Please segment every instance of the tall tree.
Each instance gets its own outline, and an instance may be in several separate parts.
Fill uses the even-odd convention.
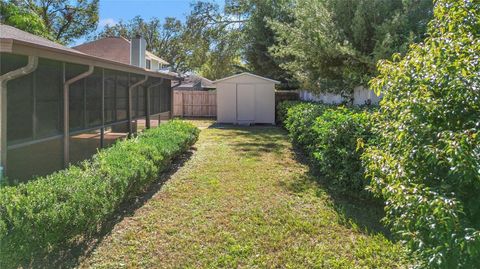
[[[268,48],[277,43],[274,34],[268,23],[269,20],[286,21],[290,17],[288,8],[292,0],[225,0],[223,10],[215,3],[204,1],[199,1],[193,5],[193,9],[188,17],[186,29],[189,38],[196,42],[186,42],[192,45],[192,66],[199,66],[199,72],[214,78],[233,74],[245,70],[261,75],[276,79],[281,81],[283,88],[291,88],[296,86],[295,78],[279,66],[283,59],[273,57]]]
[[[8,2],[30,13],[38,15],[42,20],[51,39],[63,44],[69,44],[74,40],[84,36],[96,29],[98,22],[98,16],[99,0],[72,0],[68,1],[60,0],[8,0]]]
[[[193,4],[191,13],[188,15],[185,27],[184,40],[189,58],[188,64],[193,70],[210,79],[215,79],[230,75],[245,69],[242,59],[242,47],[243,41],[242,30],[246,20],[244,7],[239,1],[227,0],[222,10],[218,4],[204,1],[199,1]]]
[[[292,5],[293,21],[274,21],[270,22],[278,38],[277,44],[272,49],[272,53],[277,57],[284,59],[290,56],[291,60],[280,65],[292,74],[301,82],[303,87],[315,91],[322,91],[350,93],[355,86],[366,85],[369,79],[377,73],[375,63],[380,59],[389,58],[395,52],[404,53],[412,42],[420,41],[424,38],[427,23],[432,17],[433,4],[431,0],[407,0],[403,1],[379,0],[295,0]]]
[[[275,57],[270,53],[269,48],[277,44],[275,36],[275,33],[267,22],[273,20],[284,22],[290,22],[292,18],[290,11],[291,0],[251,0],[246,2],[248,2],[249,16],[243,31],[245,45],[243,54],[249,70],[259,75],[264,76],[281,81],[280,87],[284,89],[289,89],[296,88],[298,84],[294,77],[280,66],[286,59]]]
[[[43,21],[37,14],[29,12],[23,8],[9,2],[0,2],[0,15],[1,13],[0,22],[2,23],[13,26],[19,29],[36,35],[45,37],[51,39],[52,38]]]

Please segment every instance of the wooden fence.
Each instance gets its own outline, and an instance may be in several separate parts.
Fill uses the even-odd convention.
[[[216,117],[216,111],[217,107],[216,102],[216,91],[180,91],[174,90],[173,102],[174,106],[173,113],[174,116],[187,117]]]

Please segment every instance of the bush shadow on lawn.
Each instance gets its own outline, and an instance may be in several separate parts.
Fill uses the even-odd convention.
[[[300,180],[285,187],[294,192],[301,192],[305,190],[306,186],[313,183],[318,187],[317,196],[322,196],[324,191],[330,197],[332,206],[341,218],[342,224],[352,228],[357,228],[365,234],[382,234],[391,241],[392,237],[390,231],[383,225],[381,221],[385,214],[382,201],[375,198],[370,199],[351,196],[347,194],[342,194],[328,187],[328,182],[313,165],[309,162],[308,158],[301,149],[297,145],[293,145],[293,152],[296,160],[308,167],[308,171],[303,175]]]
[[[268,125],[260,125],[248,126],[224,124],[215,123],[208,128],[211,129],[227,129],[231,131],[235,131],[235,135],[238,136],[254,137],[256,142],[237,142],[232,144],[235,148],[251,157],[259,157],[266,153],[273,153],[277,155],[281,154],[283,148],[281,144],[274,142],[277,140],[285,139],[286,132],[276,126]],[[232,138],[232,134],[220,134],[217,135],[228,140]]]
[[[362,199],[338,193],[328,187],[328,182],[310,163],[304,153],[295,143],[292,148],[294,160],[308,167],[308,171],[303,174],[293,183],[288,183],[280,182],[281,186],[293,193],[300,193],[308,191],[312,188],[312,184],[314,185],[316,196],[320,198],[326,194],[330,198],[331,204],[335,211],[340,215],[340,223],[350,228],[355,228],[366,234],[375,234],[382,233],[386,238],[392,239],[390,232],[380,221],[384,216],[383,203],[377,199]],[[244,142],[232,143],[234,147],[252,157],[259,157],[263,154],[270,153],[281,155],[284,145],[277,141],[289,141],[287,131],[278,126],[264,125],[246,126],[219,124],[213,124],[209,128],[234,130],[236,135],[253,137],[256,142]],[[231,134],[218,134],[226,139],[232,139]]]
[[[127,217],[133,216],[136,210],[140,208],[144,205],[157,193],[173,174],[177,172],[192,156],[196,148],[193,146],[192,148],[172,161],[167,170],[160,173],[157,180],[145,189],[143,193],[121,204],[121,205],[109,220],[101,225],[95,235],[83,238],[72,244],[65,246],[61,249],[54,249],[46,257],[34,257],[26,267],[29,268],[76,268],[82,260],[88,258],[96,248],[112,231],[117,223],[119,223]]]

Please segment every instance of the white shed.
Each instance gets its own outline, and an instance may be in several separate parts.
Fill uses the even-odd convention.
[[[275,85],[281,82],[248,73],[243,73],[214,81],[213,83],[217,88],[217,122],[222,123],[247,124],[265,123],[270,124],[275,124]]]

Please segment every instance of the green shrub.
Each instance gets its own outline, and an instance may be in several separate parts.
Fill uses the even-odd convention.
[[[304,149],[308,153],[312,152],[315,142],[316,138],[311,129],[317,117],[318,117],[330,106],[319,103],[300,102],[288,109],[287,112],[284,123],[285,128],[288,130],[290,138],[297,144]]]
[[[422,44],[414,45],[403,59],[397,56],[394,62],[383,62],[379,64],[380,75],[371,81],[372,88],[384,94],[376,128],[380,139],[368,148],[364,157],[373,192],[386,199],[386,221],[394,232],[421,258],[418,267],[427,268],[480,268],[480,135],[480,2],[465,0],[439,0],[435,2],[434,19],[429,26],[429,36]]]
[[[367,183],[364,176],[364,170],[360,158],[363,149],[362,144],[366,143],[372,138],[371,131],[371,121],[370,112],[364,109],[339,107],[317,103],[299,102],[287,102],[281,104],[279,111],[282,115],[284,125],[293,141],[302,148],[309,157],[311,164],[317,168],[330,188],[338,192],[358,197],[370,197],[365,190]]]
[[[55,247],[70,243],[82,236],[87,236],[97,231],[98,227],[111,216],[121,203],[136,195],[158,178],[159,173],[165,169],[174,158],[186,150],[198,139],[199,130],[192,125],[178,121],[172,121],[153,129],[148,130],[137,137],[117,143],[110,148],[101,151],[90,160],[51,175],[16,186],[5,187],[0,190],[0,243],[1,265],[8,267],[27,261],[37,253],[45,253]]]
[[[323,114],[317,117],[311,129],[311,132],[315,138],[313,149],[311,153],[316,165],[321,173],[325,178],[331,188],[343,193],[349,193],[355,196],[367,196],[367,192],[364,191],[367,184],[364,174],[364,169],[360,159],[363,149],[362,145],[371,139],[371,118],[370,113],[364,110],[356,109],[350,109],[343,107],[326,109]]]
[[[302,101],[296,101],[286,100],[288,101],[283,101],[278,104],[276,108],[276,112],[277,116],[276,121],[281,124],[283,124],[286,118],[288,110],[289,109],[297,104],[301,102]]]

